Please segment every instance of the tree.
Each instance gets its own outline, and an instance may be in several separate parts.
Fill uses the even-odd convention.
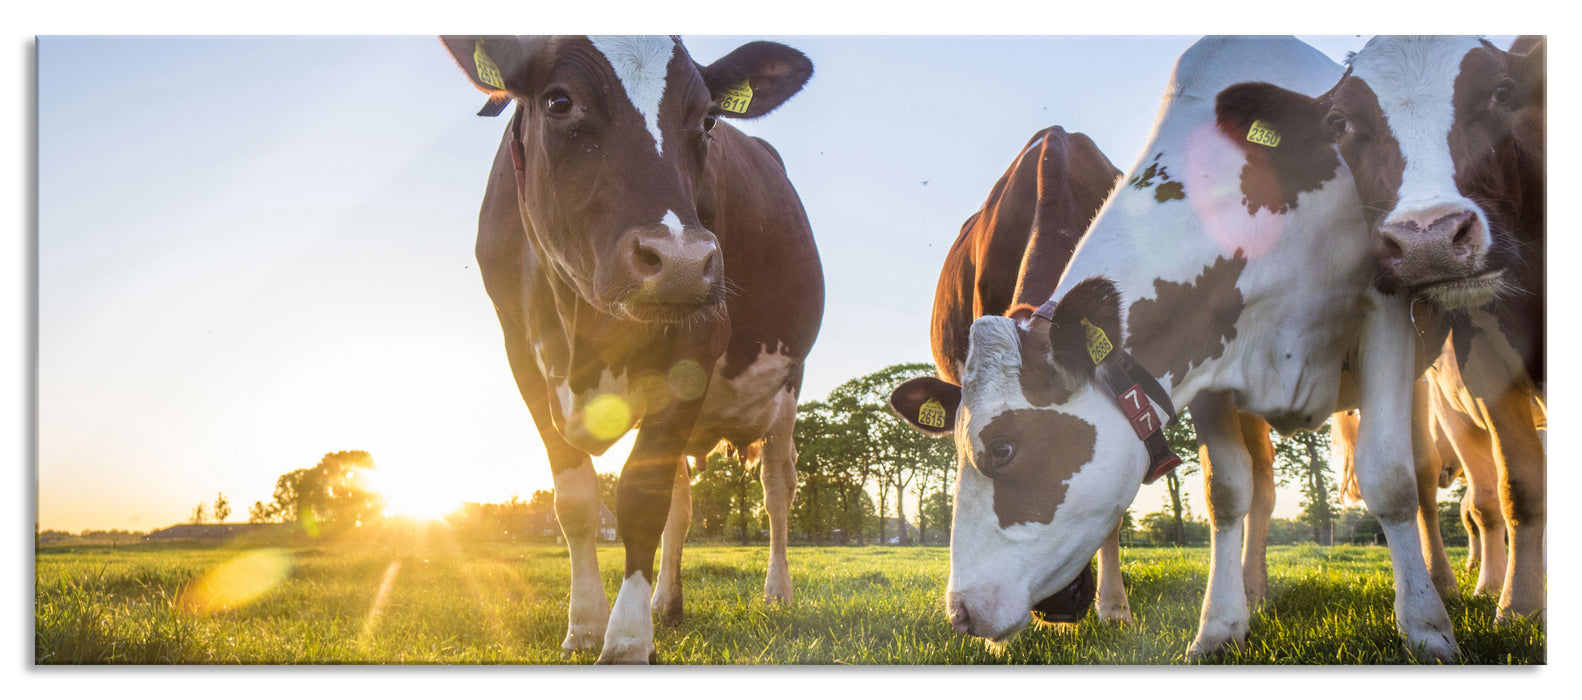
[[[893,365],[843,383],[830,393],[827,402],[831,415],[833,432],[837,435],[839,462],[865,482],[868,474],[876,478],[881,521],[888,514],[888,495],[893,488],[896,498],[895,516],[898,523],[906,523],[904,504],[905,490],[918,475],[951,470],[955,465],[955,449],[952,441],[921,434],[894,416],[888,404],[889,393],[908,378],[934,370],[932,363],[905,363]],[[907,535],[903,524],[898,537],[904,542]],[[919,508],[927,490],[920,489]]]
[[[1164,476],[1169,494],[1172,517],[1170,540],[1179,546],[1186,546],[1187,540],[1184,500],[1183,478],[1201,472],[1201,457],[1194,424],[1191,419],[1189,410],[1183,407],[1178,414],[1178,421],[1164,428],[1165,437],[1171,448],[1182,460],[1180,465]]]
[[[199,502],[194,508],[190,516],[190,522],[196,524],[201,524],[205,522],[207,518],[206,503]]]
[[[323,529],[342,530],[373,522],[382,515],[383,501],[379,495],[368,490],[360,476],[361,471],[376,468],[371,456],[365,451],[354,450],[328,453],[312,468],[295,470],[278,477],[272,502],[260,508],[256,503],[250,516],[262,522],[296,522],[313,534]]]
[[[1280,486],[1287,486],[1294,480],[1300,485],[1302,513],[1298,518],[1312,527],[1313,541],[1326,546],[1333,543],[1335,516],[1339,509],[1338,491],[1333,487],[1334,478],[1329,471],[1328,457],[1331,448],[1329,428],[1327,424],[1313,431],[1300,431],[1275,440],[1275,470]]]
[[[215,522],[223,523],[227,519],[231,512],[231,507],[229,501],[223,494],[223,492],[219,492],[216,499],[213,504],[212,511]]]
[[[260,523],[277,522],[278,515],[272,508],[261,501],[256,501],[249,509],[249,523]]]

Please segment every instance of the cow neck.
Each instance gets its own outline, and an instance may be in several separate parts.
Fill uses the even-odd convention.
[[[1162,431],[1163,426],[1155,421],[1151,399],[1157,403],[1165,417],[1166,424],[1174,424],[1178,418],[1169,395],[1152,375],[1121,348],[1103,339],[1103,355],[1095,358],[1095,374],[1128,419],[1138,438],[1145,444],[1149,454],[1149,467],[1141,482],[1149,485],[1181,464],[1181,459],[1171,449]],[[1052,323],[1056,301],[1048,300],[1035,311],[1033,315]]]

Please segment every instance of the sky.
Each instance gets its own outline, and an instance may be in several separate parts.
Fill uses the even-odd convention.
[[[484,180],[506,119],[474,116],[482,101],[433,36],[40,36],[37,41],[37,517],[42,529],[154,529],[185,520],[194,506],[224,492],[238,521],[255,500],[269,501],[276,478],[340,449],[368,450],[393,509],[420,512],[465,501],[498,501],[552,487],[544,452],[509,373],[498,324],[479,277],[472,249]],[[769,116],[735,125],[776,145],[807,210],[824,264],[827,301],[822,331],[808,362],[802,400],[820,398],[844,380],[899,362],[930,360],[927,324],[944,252],[1034,131],[1054,124],[1089,135],[1117,166],[1128,171],[1140,155],[1173,61],[1196,37],[709,36],[684,37],[692,57],[707,64],[745,41],[769,37],[801,49],[815,63],[815,75],[801,93]],[[1302,37],[1338,61],[1364,44],[1364,36]],[[1138,495],[1136,512],[1156,511],[1166,498],[1157,484]],[[630,439],[595,461],[599,471],[617,471]],[[1298,496],[1281,492],[1276,516],[1294,515]],[[1201,517],[1201,479],[1186,480]]]

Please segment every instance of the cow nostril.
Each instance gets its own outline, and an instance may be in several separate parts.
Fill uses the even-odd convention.
[[[649,247],[640,243],[637,244],[635,253],[633,258],[636,265],[641,272],[651,275],[656,273],[662,268],[662,259],[656,251]]]
[[[1458,253],[1466,253],[1471,245],[1474,232],[1477,227],[1477,218],[1474,216],[1468,216],[1460,225],[1452,239],[1451,244]]]
[[[959,600],[952,600],[950,603],[950,613],[949,617],[953,630],[962,634],[970,634],[971,630],[971,623],[970,616],[964,603]]]
[[[1403,259],[1404,255],[1403,249],[1399,241],[1389,234],[1382,234],[1380,245],[1382,257],[1391,264],[1399,263]]]

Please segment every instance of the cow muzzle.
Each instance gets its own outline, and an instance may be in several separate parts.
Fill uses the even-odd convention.
[[[1399,210],[1378,226],[1376,257],[1383,272],[1381,290],[1390,293],[1403,291],[1428,300],[1444,308],[1477,305],[1489,301],[1498,291],[1501,284],[1499,272],[1481,271],[1490,243],[1489,229],[1482,216],[1473,209],[1454,207],[1437,207],[1401,214]]]
[[[1004,641],[1030,624],[1029,606],[1024,595],[1018,603],[1014,596],[1003,595],[1003,590],[997,587],[963,590],[947,592],[947,612],[951,626],[958,633],[983,638],[996,643]]]
[[[722,257],[715,236],[705,228],[688,227],[677,233],[665,228],[634,230],[623,237],[618,260],[629,281],[616,303],[629,315],[640,321],[663,322],[679,321],[723,302],[724,294]]]

